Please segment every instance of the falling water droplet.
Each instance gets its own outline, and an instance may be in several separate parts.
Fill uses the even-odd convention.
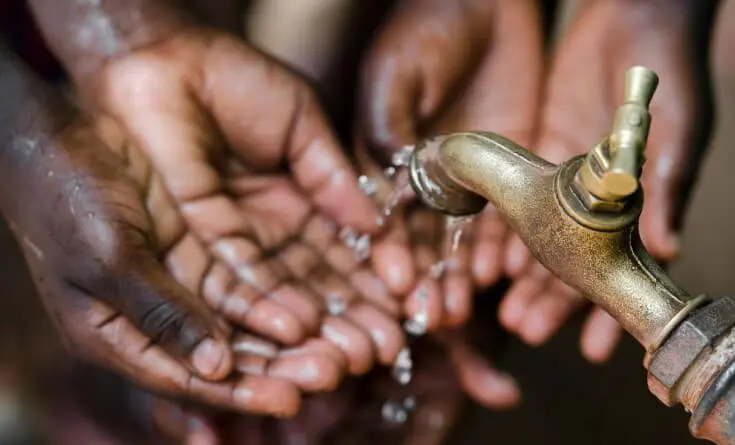
[[[366,234],[359,237],[356,241],[353,248],[355,252],[357,261],[361,263],[369,259],[371,255],[371,235]]]
[[[443,260],[432,265],[429,271],[429,276],[434,279],[438,279],[442,277],[447,267],[447,262]]]
[[[364,175],[363,175],[358,178],[358,186],[360,189],[366,196],[371,197],[377,194],[378,190],[378,185],[375,180]]]
[[[382,407],[381,413],[383,420],[390,424],[397,425],[404,424],[408,419],[408,412],[401,404],[394,401],[386,401]]]
[[[418,311],[412,318],[405,321],[404,324],[404,330],[410,334],[416,336],[422,336],[426,334],[428,330],[429,319],[428,314],[428,290],[424,284],[417,291],[416,295],[419,302],[420,307]]]
[[[414,146],[405,146],[399,151],[394,154],[392,158],[392,165],[396,167],[407,167],[409,164],[411,156],[414,150]]]
[[[410,411],[414,411],[417,407],[417,401],[415,397],[413,396],[409,396],[405,398],[403,402],[403,406],[406,410]]]
[[[395,380],[402,385],[406,385],[410,383],[412,379],[413,363],[411,356],[411,350],[407,347],[401,350],[394,364],[392,375]]]
[[[353,248],[356,246],[358,238],[358,233],[353,229],[349,227],[345,227],[340,231],[339,236],[340,240],[349,248]]]
[[[390,217],[395,209],[401,204],[410,200],[415,196],[410,182],[410,178],[407,171],[404,169],[396,175],[395,184],[394,188],[386,200],[383,209],[383,215],[386,217]]]
[[[340,294],[336,293],[332,293],[327,298],[327,309],[330,315],[335,316],[341,316],[346,312],[347,308],[347,304]]]
[[[405,321],[403,326],[405,331],[411,335],[419,337],[425,335],[428,331],[428,318],[424,313],[419,313],[410,319]]]

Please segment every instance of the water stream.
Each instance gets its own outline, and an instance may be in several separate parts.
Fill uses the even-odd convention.
[[[380,226],[389,220],[395,211],[402,205],[416,198],[411,186],[407,167],[414,147],[408,145],[393,156],[392,163],[382,174],[392,182],[392,190],[382,207],[382,215],[378,222]],[[458,249],[464,229],[472,221],[472,217],[455,217],[447,216],[445,220],[445,243],[440,260],[429,269],[428,278],[435,280],[441,279],[446,271],[454,266],[455,255]],[[411,318],[404,322],[403,328],[410,336],[419,337],[425,335],[428,330],[428,289],[423,284],[415,292],[420,304],[418,312]],[[408,420],[409,416],[417,407],[417,401],[413,395],[401,400],[389,400],[384,403],[381,412],[383,420],[392,424],[403,424]],[[362,235],[350,228],[344,228],[340,233],[340,238],[345,245],[354,251],[358,261],[366,261],[371,256],[371,239],[369,235]],[[410,347],[406,347],[399,354],[393,366],[392,376],[400,385],[409,385],[413,376],[414,364]],[[366,176],[359,176],[358,186],[365,195],[373,198],[378,192],[377,180]],[[345,309],[336,299],[330,299],[329,306],[330,313],[338,313]]]

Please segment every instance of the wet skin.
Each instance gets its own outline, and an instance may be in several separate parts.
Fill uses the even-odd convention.
[[[654,120],[643,181],[648,200],[641,221],[642,234],[650,251],[664,262],[677,256],[676,230],[682,206],[708,135],[711,110],[706,63],[709,30],[716,2],[675,1],[664,13],[659,2],[620,2],[601,0],[587,2],[571,31],[556,52],[548,78],[544,79],[538,13],[533,2],[444,2],[414,0],[403,2],[389,25],[379,37],[365,65],[362,93],[362,121],[358,139],[378,160],[427,134],[461,130],[487,130],[504,134],[556,163],[586,152],[610,130],[609,125],[622,92],[624,70],[639,63],[657,70],[663,78],[652,109]],[[470,231],[458,265],[461,286],[431,295],[431,327],[462,322],[470,308],[467,302],[471,283],[480,288],[490,286],[504,273],[515,279],[515,283],[504,299],[498,316],[505,327],[535,346],[547,341],[585,301],[532,259],[524,245],[489,209]],[[425,217],[419,228],[410,214],[375,251],[389,250],[397,260],[384,263],[376,255],[376,268],[393,290],[411,289],[422,270],[417,265],[430,263],[441,243],[441,226]],[[581,339],[583,355],[594,362],[608,359],[621,335],[619,325],[601,309],[595,309],[588,319]],[[409,315],[416,312],[415,297],[405,304]],[[422,245],[411,254],[405,246]],[[437,233],[425,242],[425,231]]]
[[[493,130],[527,145],[531,143],[536,123],[543,70],[540,12],[534,0],[513,2],[466,0],[449,2],[434,0],[408,0],[401,2],[379,35],[364,65],[361,88],[361,103],[357,139],[362,167],[373,177],[381,177],[380,162],[384,165],[396,151],[430,134],[469,130]],[[429,290],[427,311],[431,331],[443,326],[458,326],[465,322],[472,311],[472,295],[475,289],[485,289],[496,283],[502,276],[507,226],[490,207],[465,230],[451,265],[440,281],[426,277],[429,268],[441,258],[449,243],[442,216],[417,206],[410,206],[397,215],[387,236],[374,246],[374,267],[395,294],[410,294],[403,307],[409,318],[423,310],[418,291],[423,285]],[[483,403],[495,407],[506,407],[518,402],[518,390],[511,379],[502,379],[493,387],[497,394],[485,393],[468,381],[465,388]],[[467,355],[466,365],[471,368],[476,361]]]
[[[330,132],[309,89],[289,73],[231,36],[195,26],[102,65],[100,71],[85,78],[86,97],[96,98],[93,117],[87,117],[59,99],[61,113],[39,107],[38,113],[50,126],[15,138],[7,174],[15,184],[23,184],[31,195],[6,195],[6,212],[25,251],[49,311],[75,354],[112,368],[153,391],[247,412],[289,416],[297,412],[301,393],[334,389],[345,373],[363,374],[376,362],[391,363],[403,345],[403,335],[396,320],[398,308],[371,270],[356,263],[352,253],[337,241],[336,227],[347,224],[367,232],[375,229],[376,212],[355,185],[357,179]],[[271,338],[275,343],[264,348],[261,337],[236,335],[233,353],[228,346],[230,329],[222,317],[250,332]],[[337,296],[348,304],[344,314],[325,315],[325,299]]]
[[[334,392],[307,398],[299,414],[292,419],[278,420],[255,416],[221,413],[191,405],[183,405],[152,396],[98,370],[76,366],[69,375],[56,375],[55,383],[61,391],[49,391],[47,428],[56,438],[55,445],[70,445],[83,442],[112,444],[135,443],[162,443],[166,440],[176,443],[203,445],[235,444],[260,445],[301,443],[305,445],[355,443],[369,443],[437,445],[445,441],[462,407],[463,398],[459,382],[463,377],[455,374],[447,348],[427,338],[414,345],[415,359],[421,363],[409,385],[401,386],[384,370],[377,370],[361,378],[348,381]],[[382,405],[389,400],[400,402],[408,397],[416,398],[417,409],[409,414],[407,423],[394,425],[381,418]],[[468,340],[466,331],[454,331],[455,340],[461,341],[464,348],[474,347]]]
[[[140,145],[165,184],[188,232],[173,245],[166,260],[169,270],[188,288],[200,292],[211,307],[238,325],[282,344],[295,345],[319,331],[346,359],[346,367],[353,375],[365,372],[376,362],[390,364],[403,346],[404,337],[396,321],[398,306],[370,268],[358,263],[353,252],[341,244],[337,235],[340,227],[349,226],[365,232],[376,231],[377,213],[356,187],[356,177],[326,123],[308,86],[279,66],[231,36],[199,27],[185,30],[106,65],[91,83],[99,110],[116,118]],[[332,317],[324,313],[327,303],[334,297],[347,303],[347,313]]]
[[[539,155],[554,162],[560,162],[586,152],[609,132],[614,112],[623,95],[625,69],[635,65],[644,65],[659,73],[660,83],[651,105],[652,123],[642,181],[646,199],[640,223],[641,235],[648,250],[660,261],[666,263],[674,260],[679,253],[678,232],[681,215],[710,134],[713,110],[709,79],[709,55],[710,35],[718,1],[626,2],[595,0],[584,5],[572,26],[556,50],[548,79],[539,130],[533,148]],[[509,254],[519,258],[516,268],[506,263],[507,273],[517,280],[505,298],[499,314],[502,324],[532,344],[542,344],[563,324],[574,310],[587,304],[579,294],[553,277],[532,259],[519,238],[515,237],[509,242]],[[594,308],[585,324],[581,339],[582,352],[592,362],[605,362],[611,355],[623,332],[613,318],[599,308]]]

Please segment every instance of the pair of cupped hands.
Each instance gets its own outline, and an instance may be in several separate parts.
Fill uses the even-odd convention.
[[[540,14],[534,0],[509,2],[417,0],[403,2],[380,32],[362,70],[359,119],[356,132],[357,168],[344,154],[310,88],[301,79],[232,35],[189,23],[164,37],[106,61],[76,81],[90,113],[72,120],[51,144],[23,185],[33,203],[13,222],[47,308],[73,353],[114,370],[158,394],[246,413],[290,417],[298,412],[303,394],[333,391],[345,377],[365,374],[377,364],[391,365],[407,342],[399,321],[424,310],[416,289],[428,288],[428,325],[445,348],[466,391],[486,406],[502,408],[516,404],[521,396],[514,380],[481,359],[463,339],[461,327],[471,313],[472,293],[490,287],[506,274],[515,280],[497,315],[505,328],[533,344],[544,343],[585,301],[535,262],[497,213],[490,207],[467,228],[450,267],[439,280],[427,274],[448,243],[442,217],[418,206],[404,207],[384,228],[378,224],[380,206],[357,188],[357,171],[377,178],[390,155],[430,134],[484,129],[505,135],[555,163],[585,152],[609,131],[612,115],[621,99],[625,69],[641,63],[661,73],[661,83],[651,108],[654,118],[643,181],[647,199],[640,227],[647,247],[660,261],[671,261],[677,254],[678,201],[687,190],[691,164],[700,154],[696,142],[706,133],[707,91],[702,89],[703,69],[687,16],[638,3],[601,0],[587,3],[557,50],[547,74]],[[593,361],[607,360],[620,336],[620,328],[605,312],[594,308],[584,328],[581,341],[583,354]],[[373,236],[372,259],[362,264],[338,236],[344,226]],[[213,434],[201,410],[190,411],[203,437]],[[326,308],[335,297],[347,303],[343,313],[331,315]]]

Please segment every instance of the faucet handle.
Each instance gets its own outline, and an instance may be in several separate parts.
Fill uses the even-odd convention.
[[[625,85],[625,102],[638,104],[648,110],[648,108],[658,85],[658,76],[654,71],[642,66],[635,66],[626,70]]]
[[[618,202],[634,194],[638,188],[644,158],[643,154],[647,143],[651,120],[649,106],[658,84],[658,77],[655,72],[645,67],[637,66],[627,70],[625,82],[625,101],[616,111],[611,133],[603,142],[592,150],[580,169],[579,179],[581,186],[600,200],[614,202]]]

